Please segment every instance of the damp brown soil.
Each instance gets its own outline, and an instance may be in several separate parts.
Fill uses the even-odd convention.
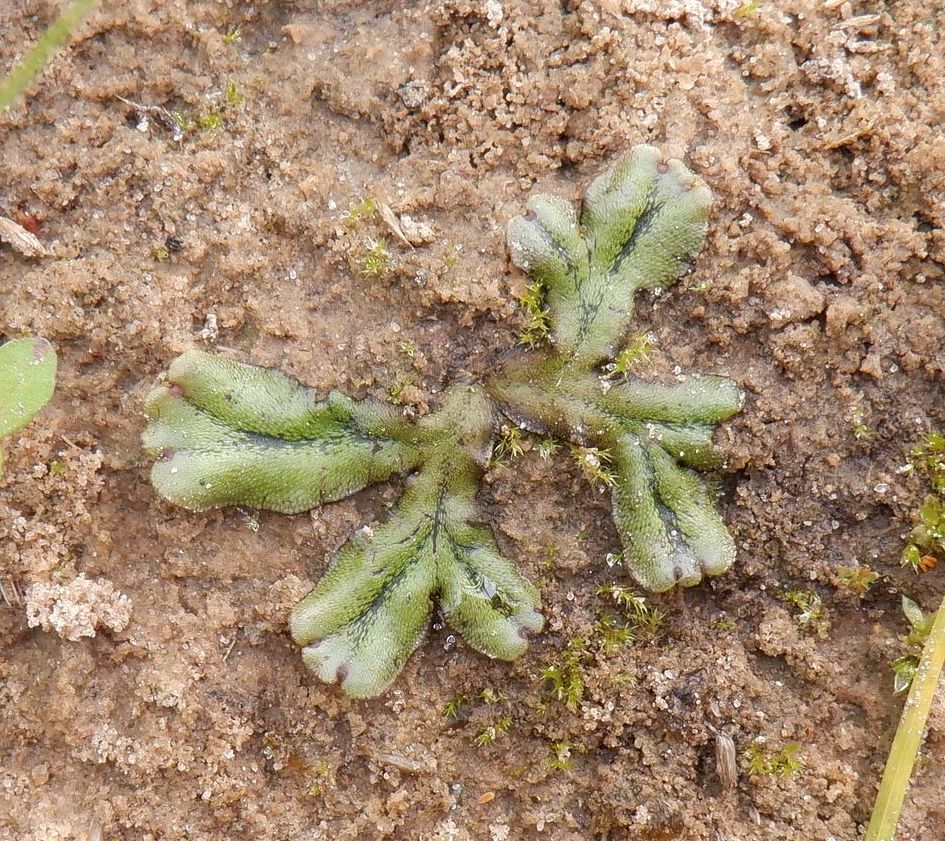
[[[0,212],[32,226],[53,256],[31,260],[0,244],[0,332],[47,336],[61,355],[59,387],[51,406],[6,448],[0,509],[0,838],[35,841],[86,839],[532,839],[852,841],[861,838],[903,700],[893,694],[890,661],[902,653],[901,593],[930,609],[945,590],[941,569],[918,576],[899,567],[899,551],[924,491],[922,478],[900,472],[910,446],[928,429],[945,427],[945,104],[945,13],[926,2],[635,0],[260,3],[105,0],[26,98],[0,119]],[[639,326],[655,338],[654,372],[697,371],[732,375],[749,393],[745,412],[721,428],[723,511],[740,553],[732,571],[696,589],[649,600],[666,617],[655,632],[610,648],[602,644],[609,585],[627,578],[604,560],[618,548],[605,497],[590,486],[564,452],[543,461],[534,450],[487,473],[480,502],[503,548],[540,587],[548,625],[515,665],[484,660],[436,624],[391,691],[377,701],[353,702],[309,676],[286,632],[287,612],[355,528],[382,517],[400,488],[385,484],[299,517],[234,510],[192,515],[155,497],[140,444],[142,400],[174,355],[190,347],[225,350],[319,385],[399,401],[407,412],[426,413],[451,380],[486,376],[523,326],[515,301],[525,282],[508,263],[503,226],[536,188],[572,197],[618,153],[638,142],[654,142],[701,174],[717,196],[707,246],[691,274],[669,293],[638,302]],[[945,823],[945,714],[940,700],[906,807],[900,839],[940,841]],[[59,5],[49,0],[7,0],[0,22],[0,72],[4,72],[51,20]],[[583,696],[568,708],[539,673],[562,659],[579,645]],[[368,197],[431,228],[410,248],[359,205]],[[786,775],[753,773],[749,752],[770,756],[794,742],[800,767]],[[803,626],[785,591],[817,594],[830,627]],[[844,587],[839,569],[862,564],[881,576],[863,598]],[[714,757],[718,733],[734,742],[737,776],[721,778]]]

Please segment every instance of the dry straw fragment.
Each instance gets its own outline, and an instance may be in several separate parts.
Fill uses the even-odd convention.
[[[4,216],[0,216],[0,240],[7,243],[22,255],[28,258],[49,256],[49,252],[36,236],[31,233],[14,221]]]
[[[715,732],[715,752],[717,773],[724,790],[729,791],[733,790],[737,787],[738,775],[735,745],[731,736],[721,732]]]

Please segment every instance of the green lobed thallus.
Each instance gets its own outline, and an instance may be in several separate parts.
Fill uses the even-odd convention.
[[[635,293],[669,286],[684,273],[703,244],[711,201],[709,189],[678,160],[664,160],[656,148],[638,145],[589,186],[580,210],[560,199],[539,194],[528,201],[526,213],[508,223],[508,243],[513,260],[541,294],[545,339],[535,348],[513,352],[487,384],[455,384],[443,394],[438,409],[414,423],[391,406],[372,399],[356,401],[335,390],[323,396],[282,373],[191,350],[172,362],[166,381],[147,398],[144,444],[156,457],[151,480],[162,497],[194,511],[239,504],[294,514],[404,473],[409,476],[402,498],[384,523],[361,529],[343,546],[316,587],[291,611],[290,629],[308,667],[326,682],[338,682],[351,697],[372,697],[386,691],[427,631],[435,601],[447,622],[478,652],[510,661],[524,653],[528,635],[543,628],[538,590],[499,551],[490,528],[477,522],[476,496],[480,477],[489,461],[497,418],[502,415],[521,428],[606,454],[612,475],[611,504],[626,567],[641,586],[656,593],[724,572],[734,560],[735,546],[716,508],[714,494],[696,471],[720,465],[711,441],[715,425],[740,411],[744,395],[730,379],[688,375],[671,384],[604,376],[603,368],[617,353],[630,325]]]

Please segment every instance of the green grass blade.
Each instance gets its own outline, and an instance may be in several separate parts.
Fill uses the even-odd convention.
[[[0,83],[0,112],[8,108],[30,83],[44,68],[55,51],[60,48],[95,5],[98,0],[74,0],[47,29],[24,59]]]
[[[945,659],[945,600],[942,601],[923,649],[921,660],[917,670],[895,735],[864,841],[893,841],[911,775],[922,740],[926,724]]]

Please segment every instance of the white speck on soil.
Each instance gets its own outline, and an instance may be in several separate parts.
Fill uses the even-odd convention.
[[[103,627],[113,632],[120,632],[129,624],[131,612],[131,601],[127,596],[119,592],[111,582],[101,578],[93,581],[81,574],[66,584],[36,582],[28,586],[24,595],[28,626],[33,627],[41,626],[46,632],[52,630],[65,640],[76,641],[84,637],[95,637],[97,628]]]

